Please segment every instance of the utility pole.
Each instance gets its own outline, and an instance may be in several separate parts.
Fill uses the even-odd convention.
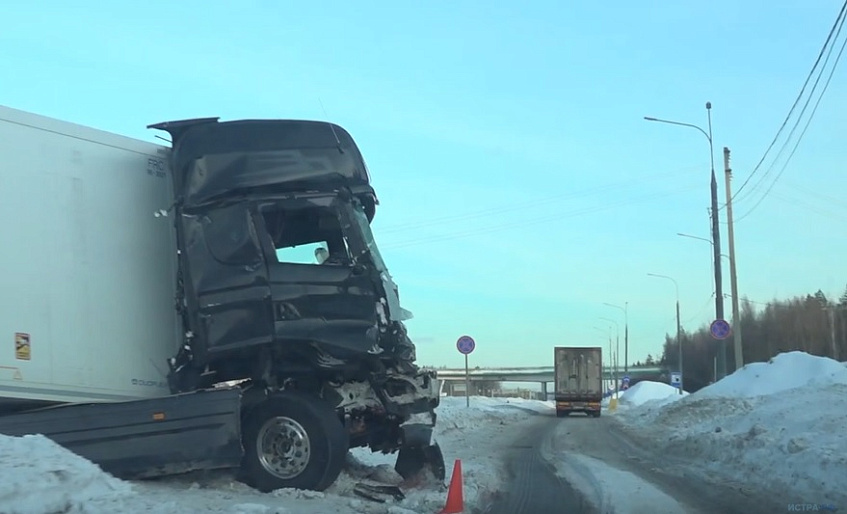
[[[844,306],[830,305],[822,305],[823,310],[827,312],[829,320],[830,326],[831,346],[832,358],[840,361],[836,336],[836,316],[838,311],[846,309]]]
[[[707,101],[706,106],[708,116],[709,130],[709,137],[711,165],[711,203],[712,233],[714,256],[713,255],[714,262],[716,302],[716,319],[725,320],[724,311],[722,283],[722,275],[721,270],[722,266],[721,257],[718,200],[717,184],[714,166],[713,146],[711,122],[711,103]],[[719,378],[726,376],[727,364],[726,340],[722,340],[718,342],[718,358]]]
[[[730,272],[732,303],[732,328],[735,362],[735,370],[741,369],[744,365],[742,341],[742,329],[739,308],[739,301],[737,283],[736,253],[735,253],[731,185],[730,150],[724,146],[725,185],[727,202],[726,201],[727,212],[728,236],[730,263]]]
[[[628,372],[628,302],[625,302],[625,353],[624,366],[624,370],[625,376]]]
[[[615,308],[623,312],[625,317],[625,344],[624,369],[625,373],[628,372],[628,300],[623,307],[618,305],[605,302],[603,302],[604,305]],[[618,352],[619,350],[619,344],[618,346]]]
[[[682,395],[683,393],[684,376],[683,367],[683,355],[681,334],[680,307],[679,299],[677,296],[676,305],[677,336],[678,352],[679,365],[680,377],[680,383],[679,394]]]
[[[724,320],[724,312],[721,267],[721,257],[718,200],[717,183],[714,166],[714,158],[711,114],[712,102],[706,102],[706,107],[708,119],[708,132],[696,125],[651,117],[644,117],[645,120],[693,128],[701,132],[708,140],[710,152],[711,174],[710,186],[711,192],[711,229],[714,254],[715,306],[715,320]],[[718,346],[717,363],[720,379],[726,375],[726,340],[716,341]]]
[[[682,394],[684,381],[683,364],[683,355],[681,333],[682,333],[680,315],[679,287],[677,281],[673,278],[669,276],[659,274],[649,273],[646,275],[653,277],[662,278],[670,281],[674,284],[676,295],[676,315],[677,333],[678,355],[678,370],[680,374],[680,394]]]

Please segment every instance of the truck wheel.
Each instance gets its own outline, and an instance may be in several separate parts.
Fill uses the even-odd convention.
[[[285,393],[271,398],[254,407],[245,420],[242,433],[245,452],[241,469],[243,481],[262,492],[283,488],[309,489],[321,491],[330,486],[337,478],[345,462],[349,444],[347,431],[332,408],[321,399],[301,394]]]
[[[439,445],[436,443],[430,446],[422,447],[413,446],[411,447],[400,447],[395,465],[395,470],[405,480],[409,480],[413,479],[421,473],[428,470],[438,482],[443,482],[446,476],[446,466],[444,460],[443,454]]]

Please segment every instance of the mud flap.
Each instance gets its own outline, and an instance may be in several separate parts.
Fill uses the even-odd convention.
[[[390,498],[396,501],[401,501],[406,498],[401,489],[396,486],[376,484],[369,484],[364,482],[360,482],[355,485],[353,490],[354,494],[369,500],[380,503],[384,503]]]
[[[436,443],[426,446],[405,446],[400,448],[395,466],[397,473],[402,476],[407,483],[414,483],[422,481],[426,481],[426,472],[429,471],[434,479],[440,482],[444,482],[446,475],[446,466],[440,446]]]

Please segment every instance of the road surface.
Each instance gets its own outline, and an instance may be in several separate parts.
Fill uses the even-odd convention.
[[[634,512],[625,505],[604,505],[601,498],[583,496],[590,493],[583,488],[579,491],[556,475],[556,466],[568,461],[568,455],[580,454],[599,460],[605,465],[634,474],[677,502],[680,511],[693,514],[748,514],[752,512],[779,512],[786,509],[784,504],[774,505],[770,499],[758,497],[752,492],[725,484],[710,483],[686,474],[683,464],[662,455],[656,455],[623,434],[617,422],[604,414],[601,418],[591,418],[577,414],[559,419],[552,415],[539,415],[505,453],[511,481],[505,486],[502,496],[484,510],[486,514],[534,514],[540,512],[555,514],[603,514],[617,512]]]
[[[509,475],[509,480],[500,497],[484,510],[484,514],[535,514],[539,513],[554,514],[577,513],[594,514],[585,501],[568,483],[557,476],[555,468],[544,454],[545,442],[550,442],[557,429],[556,418],[533,413],[538,417],[512,446],[506,449],[507,468]]]

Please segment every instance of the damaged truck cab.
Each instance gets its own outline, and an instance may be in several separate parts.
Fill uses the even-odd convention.
[[[400,306],[398,291],[378,250],[370,226],[378,203],[363,157],[349,133],[339,126],[321,121],[255,120],[223,122],[210,118],[150,125],[171,134],[171,166],[174,189],[173,215],[178,247],[177,308],[185,328],[184,343],[170,362],[168,381],[172,394],[190,392],[238,382],[242,390],[243,475],[246,482],[261,490],[289,487],[324,489],[338,477],[349,447],[368,446],[374,451],[398,452],[397,471],[407,477],[427,467],[443,480],[444,461],[432,435],[439,398],[434,372],[422,371],[415,363],[415,349],[402,322],[412,316]]]

